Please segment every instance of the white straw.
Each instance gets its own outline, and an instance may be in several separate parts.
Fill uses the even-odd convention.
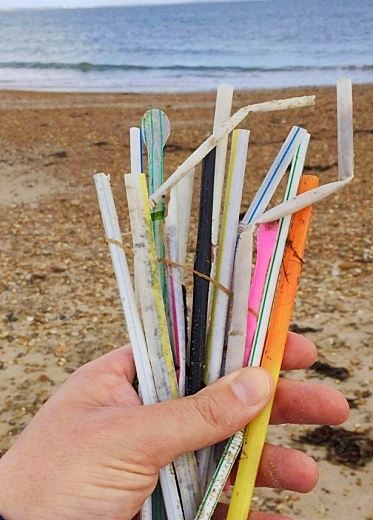
[[[225,171],[226,160],[228,140],[228,134],[218,142],[216,149],[216,158],[214,184],[213,205],[211,238],[213,247],[217,245],[218,241],[221,204],[223,190]],[[234,87],[228,84],[220,84],[217,91],[216,107],[213,128],[213,134],[230,118]],[[213,259],[211,272],[214,277],[214,261]]]
[[[353,144],[353,120],[352,97],[352,86],[350,78],[343,78],[337,82],[337,128],[338,150],[338,180],[319,187],[297,196],[293,199],[285,202],[267,212],[257,222],[265,222],[278,219],[283,216],[296,212],[325,198],[342,188],[352,180],[354,176],[354,168],[353,159],[354,155]]]
[[[138,312],[130,275],[124,250],[121,245],[122,241],[120,229],[110,184],[109,177],[102,173],[94,174],[94,179],[106,237],[108,241],[122,306],[129,336],[132,346],[137,375],[144,404],[153,404],[158,401],[150,364],[143,330]],[[184,520],[174,472],[171,464],[161,469],[160,474],[166,509],[170,518]]]
[[[141,134],[141,130],[136,127],[130,127],[130,155],[131,169],[131,173],[136,174],[142,173],[142,157]]]
[[[353,138],[353,126],[352,103],[352,86],[350,78],[341,78],[337,84],[337,114],[338,136],[338,172],[339,180],[350,179],[353,177],[354,163]]]
[[[169,313],[171,319],[173,342],[173,348],[178,370],[177,377],[180,397],[185,396],[186,372],[186,342],[185,315],[183,291],[182,278],[182,269],[180,268],[179,253],[179,236],[177,194],[175,188],[171,189],[167,215],[165,219],[165,232],[167,244],[167,252],[168,258],[175,263],[168,266],[168,282],[169,296],[168,301],[170,306]]]
[[[255,228],[255,223],[251,223],[245,227],[244,231],[241,233],[236,252],[232,287],[233,291],[232,306],[230,315],[231,319],[229,326],[225,364],[225,373],[227,374],[239,368],[242,368],[246,339],[247,309],[247,303],[251,280],[251,264],[253,253],[253,236]]]
[[[219,243],[216,274],[215,279],[227,289],[231,289],[231,284],[236,245],[236,234],[242,195],[242,189],[245,173],[249,134],[248,130],[234,130],[232,140],[232,146],[227,187],[225,194],[226,198],[222,222],[221,237]],[[205,383],[210,384],[220,377],[229,299],[229,294],[214,286],[210,325],[207,338],[207,354]]]
[[[149,199],[150,207],[154,207],[168,192],[171,188],[185,176],[189,170],[196,166],[217,144],[223,138],[229,134],[249,113],[275,111],[310,106],[314,104],[315,96],[305,96],[254,104],[243,107],[233,115],[215,132],[194,151],[177,169]]]
[[[157,262],[151,224],[151,214],[147,203],[148,197],[145,175],[134,175],[128,174],[124,176],[132,231],[134,238],[134,250],[137,267],[139,295],[148,350],[158,397],[162,401],[178,397],[178,390],[176,377],[161,290],[157,273]],[[197,467],[194,454],[183,454],[174,461],[174,465],[181,496],[185,520],[192,520],[197,510],[201,497],[201,491],[199,487]]]
[[[179,235],[179,263],[183,265],[185,264],[187,255],[187,250],[190,222],[191,211],[193,195],[193,189],[195,170],[193,167],[174,188],[177,200],[178,231]]]

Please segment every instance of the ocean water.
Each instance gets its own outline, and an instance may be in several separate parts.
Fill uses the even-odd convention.
[[[301,2],[294,0],[258,0],[170,5],[98,8],[86,9],[57,9],[0,11],[0,89],[28,89],[33,90],[138,92],[215,90],[220,82],[229,82],[236,88],[250,89],[333,84],[342,76],[351,76],[353,83],[373,83],[373,0],[313,0]]]

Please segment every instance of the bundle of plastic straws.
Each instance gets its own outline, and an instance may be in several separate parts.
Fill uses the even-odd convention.
[[[267,369],[277,384],[288,327],[301,270],[313,204],[341,188],[353,179],[352,88],[349,78],[342,78],[337,87],[338,180],[319,187],[317,177],[302,174],[310,137],[304,128],[293,126],[242,219],[239,218],[246,170],[250,130],[235,129],[250,113],[292,109],[314,105],[314,96],[299,97],[245,106],[231,116],[233,86],[222,84],[218,89],[212,134],[165,181],[163,171],[163,150],[170,133],[170,121],[160,109],[151,109],[144,114],[140,128],[130,128],[131,172],[124,176],[133,243],[134,273],[130,273],[108,175],[102,173],[94,175],[99,203],[126,324],[133,350],[141,398],[144,405],[195,393],[221,376],[244,366],[261,366]],[[263,412],[243,430],[228,440],[222,453],[221,446],[183,455],[161,470],[158,488],[146,502],[141,512],[141,520],[205,520],[211,517],[243,445],[246,456],[240,460],[227,520],[245,520],[248,515],[272,406],[270,402]],[[198,229],[193,266],[186,266],[195,172],[201,162],[201,172]],[[266,210],[284,176],[287,182],[283,203]],[[185,272],[193,272],[193,291],[187,295]],[[144,174],[142,143],[147,149],[147,167]]]

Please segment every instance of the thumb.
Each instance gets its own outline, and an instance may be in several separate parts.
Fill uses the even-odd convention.
[[[218,380],[193,396],[167,401],[153,405],[140,407],[141,412],[141,426],[140,430],[144,436],[142,443],[143,449],[152,460],[156,460],[159,468],[166,465],[183,453],[191,452],[224,440],[249,423],[267,405],[274,393],[274,386],[271,376],[262,368],[245,368],[234,372]]]

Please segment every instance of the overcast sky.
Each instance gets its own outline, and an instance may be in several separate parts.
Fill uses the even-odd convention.
[[[0,9],[8,8],[35,8],[58,7],[92,7],[114,5],[150,5],[172,3],[184,3],[192,1],[194,2],[213,1],[223,1],[221,0],[0,0]]]

